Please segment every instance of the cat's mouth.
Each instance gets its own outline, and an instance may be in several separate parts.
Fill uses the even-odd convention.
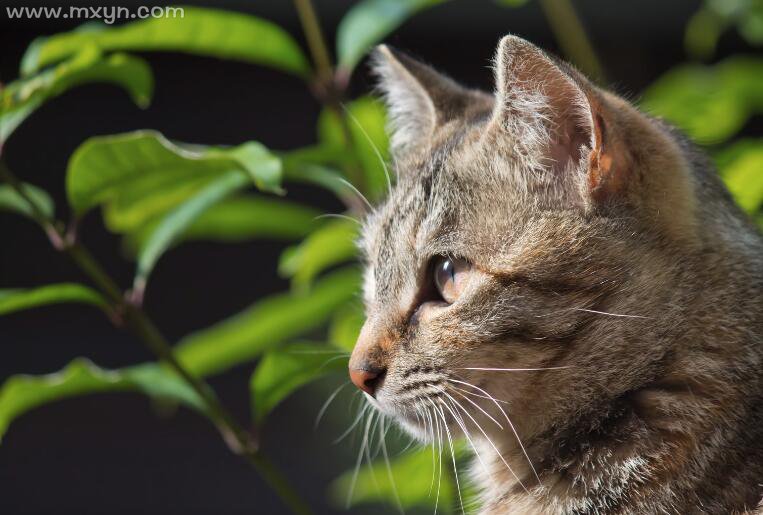
[[[446,384],[445,379],[438,378],[406,384],[389,393],[383,390],[376,397],[366,394],[367,401],[383,414],[393,419],[408,433],[424,443],[433,442],[438,431],[445,431],[441,426],[450,420],[450,414],[443,400],[446,396]]]

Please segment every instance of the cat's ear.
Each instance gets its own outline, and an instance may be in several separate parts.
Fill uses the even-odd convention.
[[[372,66],[388,111],[390,136],[393,157],[398,158],[424,146],[430,141],[437,127],[458,116],[480,94],[463,87],[429,66],[385,45],[379,45],[373,53]]]
[[[623,146],[610,120],[612,115],[594,87],[574,69],[553,59],[536,46],[516,36],[505,36],[499,43],[495,60],[496,90],[496,103],[491,124],[497,129],[511,132],[514,139],[529,147],[529,153],[545,156],[544,166],[549,167],[557,174],[571,174],[582,170],[586,173],[585,181],[577,181],[576,185],[585,188],[593,199],[608,197],[623,189],[628,172],[627,150]]]

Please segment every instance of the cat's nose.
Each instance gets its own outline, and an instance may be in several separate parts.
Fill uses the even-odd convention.
[[[385,371],[381,369],[364,368],[360,369],[354,368],[350,368],[350,377],[352,381],[358,388],[372,396],[374,396],[377,387],[383,377]]]

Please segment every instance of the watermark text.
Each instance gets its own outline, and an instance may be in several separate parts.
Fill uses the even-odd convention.
[[[87,20],[100,20],[107,24],[112,24],[120,20],[130,20],[154,18],[184,18],[185,13],[183,7],[153,6],[140,6],[132,8],[121,6],[89,6],[85,7],[71,6],[62,6],[54,7],[42,6],[36,7],[21,6],[17,7],[5,7],[6,14],[9,19],[64,19]]]

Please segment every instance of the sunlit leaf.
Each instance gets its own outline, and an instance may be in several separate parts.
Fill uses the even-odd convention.
[[[162,219],[147,238],[138,253],[138,259],[137,270],[134,282],[134,288],[140,290],[144,288],[150,274],[161,255],[173,245],[184,233],[189,226],[208,208],[236,191],[245,188],[249,182],[249,178],[237,170],[232,170],[213,179],[196,194],[173,210]]]
[[[763,111],[763,88],[759,87],[763,79],[763,60],[749,57],[732,57],[714,66],[686,65],[672,69],[650,86],[644,94],[642,104],[649,112],[665,118],[679,126],[698,142],[708,144],[723,142],[736,134],[752,116]]]
[[[301,156],[296,157],[289,155],[284,158],[284,176],[285,180],[290,182],[307,184],[321,187],[331,192],[341,199],[347,196],[357,194],[344,182],[342,173],[335,169],[321,164],[314,164],[303,160]],[[343,157],[338,157],[331,164],[341,161]]]
[[[709,58],[714,54],[719,38],[728,25],[727,20],[720,16],[713,10],[705,8],[700,8],[697,12],[692,15],[687,25],[684,37],[684,43],[689,54],[697,58],[705,59]]]
[[[40,405],[79,395],[103,392],[120,391],[139,391],[156,398],[167,398],[204,412],[203,404],[194,391],[174,373],[157,364],[150,363],[116,370],[108,370],[98,367],[88,360],[80,358],[73,361],[65,368],[59,372],[42,376],[20,375],[11,376],[0,386],[0,439],[4,434],[12,421],[24,413]]]
[[[353,220],[337,219],[331,221],[316,229],[297,246],[285,251],[279,264],[279,272],[286,277],[291,277],[296,288],[306,288],[318,274],[330,267],[353,259],[357,252],[355,242],[358,232],[358,223]]]
[[[74,303],[89,304],[105,310],[109,307],[107,301],[97,292],[86,286],[74,283],[58,283],[31,289],[0,289],[0,315],[47,305],[65,303]]]
[[[301,76],[309,75],[309,65],[300,48],[288,33],[274,23],[249,15],[229,11],[183,6],[183,16],[175,16],[171,13],[164,17],[142,20],[115,27],[88,24],[75,31],[37,39],[29,48],[22,61],[22,72],[26,75],[76,53],[85,46],[93,45],[105,51],[123,50],[140,51],[173,51],[236,60],[269,66]]]
[[[309,207],[282,199],[255,195],[243,195],[225,199],[211,206],[192,221],[179,237],[181,241],[198,240],[229,242],[238,242],[258,238],[285,240],[295,240],[306,236],[316,225],[319,211]],[[157,226],[157,222],[151,222],[145,226],[130,233],[127,237],[127,245],[132,252],[144,245]]]
[[[740,34],[751,44],[757,46],[763,45],[763,2],[759,0],[751,2],[756,6],[747,16],[741,17],[738,23],[738,29]]]
[[[33,218],[33,210],[25,198],[17,193],[10,185],[4,184],[0,184],[0,211],[6,211],[18,213],[28,217]],[[52,217],[54,214],[54,202],[47,192],[30,184],[23,184],[22,188],[24,192],[41,210],[46,217]]]
[[[337,31],[337,51],[339,66],[348,72],[353,69],[371,47],[381,41],[409,18],[424,9],[441,3],[445,0],[360,0],[346,14],[339,24]]]
[[[279,294],[260,300],[244,311],[211,327],[192,334],[183,339],[176,348],[177,357],[192,373],[203,376],[221,372],[235,365],[249,361],[284,342],[321,326],[331,315],[337,307],[345,303],[356,295],[359,287],[359,275],[356,269],[342,269],[327,275],[316,282],[311,290],[303,295],[293,294]]]
[[[315,343],[295,343],[266,353],[260,361],[250,381],[250,392],[252,400],[252,411],[255,423],[260,424],[277,405],[298,388],[320,377],[333,372],[346,371],[348,357],[344,352],[328,345]]]
[[[255,141],[237,147],[225,148],[193,146],[180,146],[169,141],[160,134],[152,131],[138,131],[119,135],[91,138],[77,149],[69,162],[66,179],[69,202],[79,216],[97,205],[107,203],[110,212],[107,216],[115,226],[120,226],[120,217],[130,219],[125,225],[140,225],[191,197],[215,177],[232,170],[238,170],[249,175],[260,189],[280,192],[281,160]]]
[[[753,214],[763,207],[763,140],[756,140],[750,139],[737,142],[724,150],[715,157],[725,183],[740,206],[749,213]]]
[[[444,451],[441,456],[434,455],[429,447],[408,452],[400,457],[390,458],[390,472],[383,460],[379,460],[370,467],[362,467],[357,474],[357,478],[353,481],[354,471],[350,469],[330,485],[330,496],[335,505],[345,507],[349,498],[350,507],[370,503],[386,503],[392,508],[397,508],[397,498],[403,508],[407,510],[417,507],[433,509],[436,504],[440,513],[452,513],[458,502],[452,476],[449,470],[450,463],[448,454]]]
[[[347,304],[337,311],[332,320],[329,330],[329,342],[339,348],[351,351],[354,347],[365,319],[363,307],[360,301],[356,299]]]
[[[46,101],[76,86],[88,83],[112,83],[125,89],[139,106],[146,107],[150,101],[153,89],[153,78],[150,67],[143,59],[123,54],[114,54],[103,58],[94,47],[84,49],[69,59],[52,68],[10,83],[0,90],[0,143],[7,140],[11,133],[36,109]]]
[[[352,141],[350,148],[354,149],[357,155],[357,159],[364,172],[364,191],[371,200],[378,200],[386,193],[391,177],[385,165],[389,158],[388,149],[388,137],[386,131],[386,114],[383,105],[377,100],[370,97],[361,97],[347,105],[345,113]],[[318,124],[318,135],[325,148],[347,149],[345,133],[337,116],[333,111],[326,109],[321,114]],[[346,158],[346,149],[340,155]]]
[[[692,17],[687,26],[686,35],[687,49],[698,57],[708,57],[712,55],[720,35],[729,28],[736,26],[739,33],[750,45],[760,46],[763,42],[763,0],[705,0],[704,4]],[[701,52],[707,49],[709,52]],[[698,48],[700,52],[696,52]]]

